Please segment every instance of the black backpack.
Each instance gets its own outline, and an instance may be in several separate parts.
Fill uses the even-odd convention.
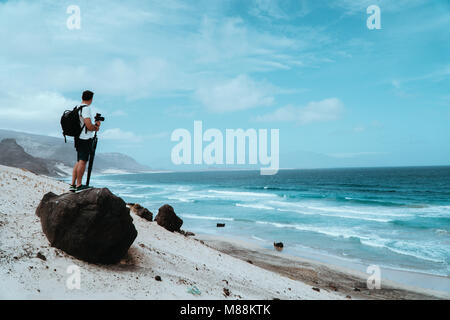
[[[86,105],[80,106],[75,106],[73,110],[66,110],[63,114],[61,118],[61,125],[63,132],[64,138],[67,143],[66,136],[78,138],[82,131],[85,125],[81,126],[80,121],[80,113]]]

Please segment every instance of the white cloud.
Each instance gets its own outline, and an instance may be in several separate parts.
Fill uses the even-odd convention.
[[[278,51],[283,51],[295,45],[295,41],[284,36],[257,32],[248,26],[242,18],[237,17],[217,19],[206,16],[202,19],[197,32],[191,37],[192,45],[196,53],[196,62],[200,64],[208,64],[212,67],[217,68],[229,68],[230,64],[250,58],[267,59],[271,60],[274,53]],[[250,67],[254,67],[251,63]]]
[[[22,92],[29,89],[37,92],[50,90],[66,94],[90,88],[99,95],[137,99],[150,97],[189,96],[194,92],[195,97],[208,100],[204,90],[216,79],[218,74],[230,79],[240,74],[297,68],[319,63],[314,50],[330,40],[321,29],[298,26],[289,27],[257,25],[230,12],[229,6],[208,0],[200,1],[201,11],[195,5],[176,0],[142,2],[134,0],[123,2],[99,0],[93,5],[90,1],[82,0],[77,2],[81,9],[82,21],[80,30],[72,31],[66,28],[66,4],[62,2],[16,0],[0,4],[0,38],[6,39],[0,60],[0,87],[6,92]],[[239,78],[235,82],[243,81],[250,94],[237,92],[245,101],[231,101],[239,110],[258,105],[269,105],[273,99],[271,94],[260,93],[261,83]],[[226,83],[216,83],[217,89],[233,90],[233,79],[226,88]],[[213,102],[211,106],[222,109],[218,102]],[[283,11],[291,13],[282,3]],[[277,10],[268,8],[272,15]]]
[[[74,108],[80,102],[69,99],[58,93],[52,92],[28,92],[24,93],[8,92],[3,92],[0,90],[0,128],[24,131],[32,133],[50,134],[51,133],[61,132],[60,122],[60,118],[65,110]]]
[[[141,142],[143,138],[137,135],[132,132],[126,131],[124,131],[119,128],[113,128],[111,129],[107,129],[99,134],[100,138],[106,140],[124,141],[133,142]]]
[[[310,11],[308,0],[298,0],[294,1],[278,0],[253,0],[251,3],[251,7],[249,11],[250,14],[262,19],[288,19],[294,17],[302,17],[308,14]]]
[[[66,6],[63,2],[53,3],[49,1],[33,2],[19,0],[0,4],[0,38],[6,39],[0,60],[0,87],[7,91],[22,91],[26,88],[41,91],[51,90],[64,93],[90,88],[98,94],[140,99],[153,96],[188,95],[221,73],[225,78],[256,71],[286,70],[305,66],[311,58],[303,58],[303,52],[311,49],[311,44],[321,42],[322,37],[311,30],[298,30],[286,33],[284,29],[256,26],[242,18],[225,14],[217,9],[223,5],[203,0],[200,6],[206,11],[199,11],[196,6],[179,0],[142,2],[138,1],[121,2],[98,0],[94,5],[89,1],[78,0],[82,15],[81,30],[73,31],[66,29]]]
[[[236,111],[258,107],[271,105],[274,100],[273,93],[275,89],[266,83],[261,82],[257,82],[245,75],[240,75],[235,78],[217,84],[207,85],[197,90],[195,94],[196,98],[210,111],[220,113]]]
[[[129,131],[125,131],[119,128],[110,128],[112,129],[107,129],[99,134],[100,138],[106,140],[119,141],[123,142],[136,143],[142,142],[146,140],[156,139],[160,139],[168,137],[169,133],[165,131],[146,135],[138,135],[134,133]]]
[[[450,80],[450,65],[446,64],[441,66],[437,69],[431,72],[415,76],[402,78],[398,79],[389,80],[394,92],[398,96],[404,98],[415,98],[417,90],[415,87],[425,82],[441,82]]]
[[[28,94],[21,94],[9,92],[10,93],[4,93],[0,98],[0,118],[6,118],[11,120],[34,121],[44,121],[49,118],[54,118],[55,114],[60,117],[66,109],[74,107],[79,102],[68,99],[58,93],[52,92],[39,92]]]
[[[450,64],[446,64],[441,66],[437,69],[431,72],[424,74],[406,78],[399,79],[395,79],[391,80],[391,84],[396,88],[400,88],[402,84],[411,82],[422,81],[426,81],[424,80],[438,82],[442,81],[446,81],[450,80]]]
[[[257,117],[255,121],[270,122],[296,122],[299,124],[305,124],[317,122],[331,121],[339,118],[345,108],[343,104],[338,98],[330,98],[315,102],[309,102],[306,106],[302,107],[286,106],[278,109],[271,113]]]
[[[256,16],[260,17],[264,17],[266,16],[278,19],[287,19],[288,15],[280,8],[279,3],[276,2],[278,1],[266,0],[254,0],[253,3],[252,10],[251,8],[250,13]]]

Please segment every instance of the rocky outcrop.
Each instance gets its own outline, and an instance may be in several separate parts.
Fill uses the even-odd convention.
[[[158,224],[159,225],[172,232],[176,231],[180,231],[180,229],[183,223],[183,220],[176,215],[172,206],[166,204],[159,208],[158,213],[155,219],[155,220]]]
[[[151,222],[153,219],[153,214],[148,209],[143,207],[139,204],[133,204],[130,208],[131,211],[138,216]]]
[[[88,262],[107,264],[117,263],[125,256],[129,248],[137,236],[137,232],[133,224],[129,211],[124,201],[110,192],[106,187],[102,189],[91,189],[78,193],[69,193],[58,196],[52,193],[48,193],[44,196],[36,210],[36,215],[40,218],[43,231],[52,246],[58,248],[75,257]]]

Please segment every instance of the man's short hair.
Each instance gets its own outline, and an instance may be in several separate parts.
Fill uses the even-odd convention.
[[[87,90],[83,92],[82,96],[82,100],[85,101],[90,101],[93,97],[94,93],[91,91]]]

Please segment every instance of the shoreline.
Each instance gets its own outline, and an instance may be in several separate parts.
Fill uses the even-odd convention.
[[[236,236],[232,237],[202,233],[197,233],[194,238],[219,251],[255,265],[279,274],[317,287],[324,290],[340,292],[353,298],[362,299],[450,299],[450,292],[443,291],[406,284],[392,279],[392,275],[401,277],[416,276],[423,277],[423,281],[431,280],[438,281],[444,280],[450,281],[447,277],[416,272],[395,270],[382,267],[381,274],[388,275],[385,279],[381,278],[381,289],[368,290],[366,282],[369,274],[351,267],[337,264],[336,260],[330,259],[326,262],[313,258],[294,255],[265,248],[247,239]]]

